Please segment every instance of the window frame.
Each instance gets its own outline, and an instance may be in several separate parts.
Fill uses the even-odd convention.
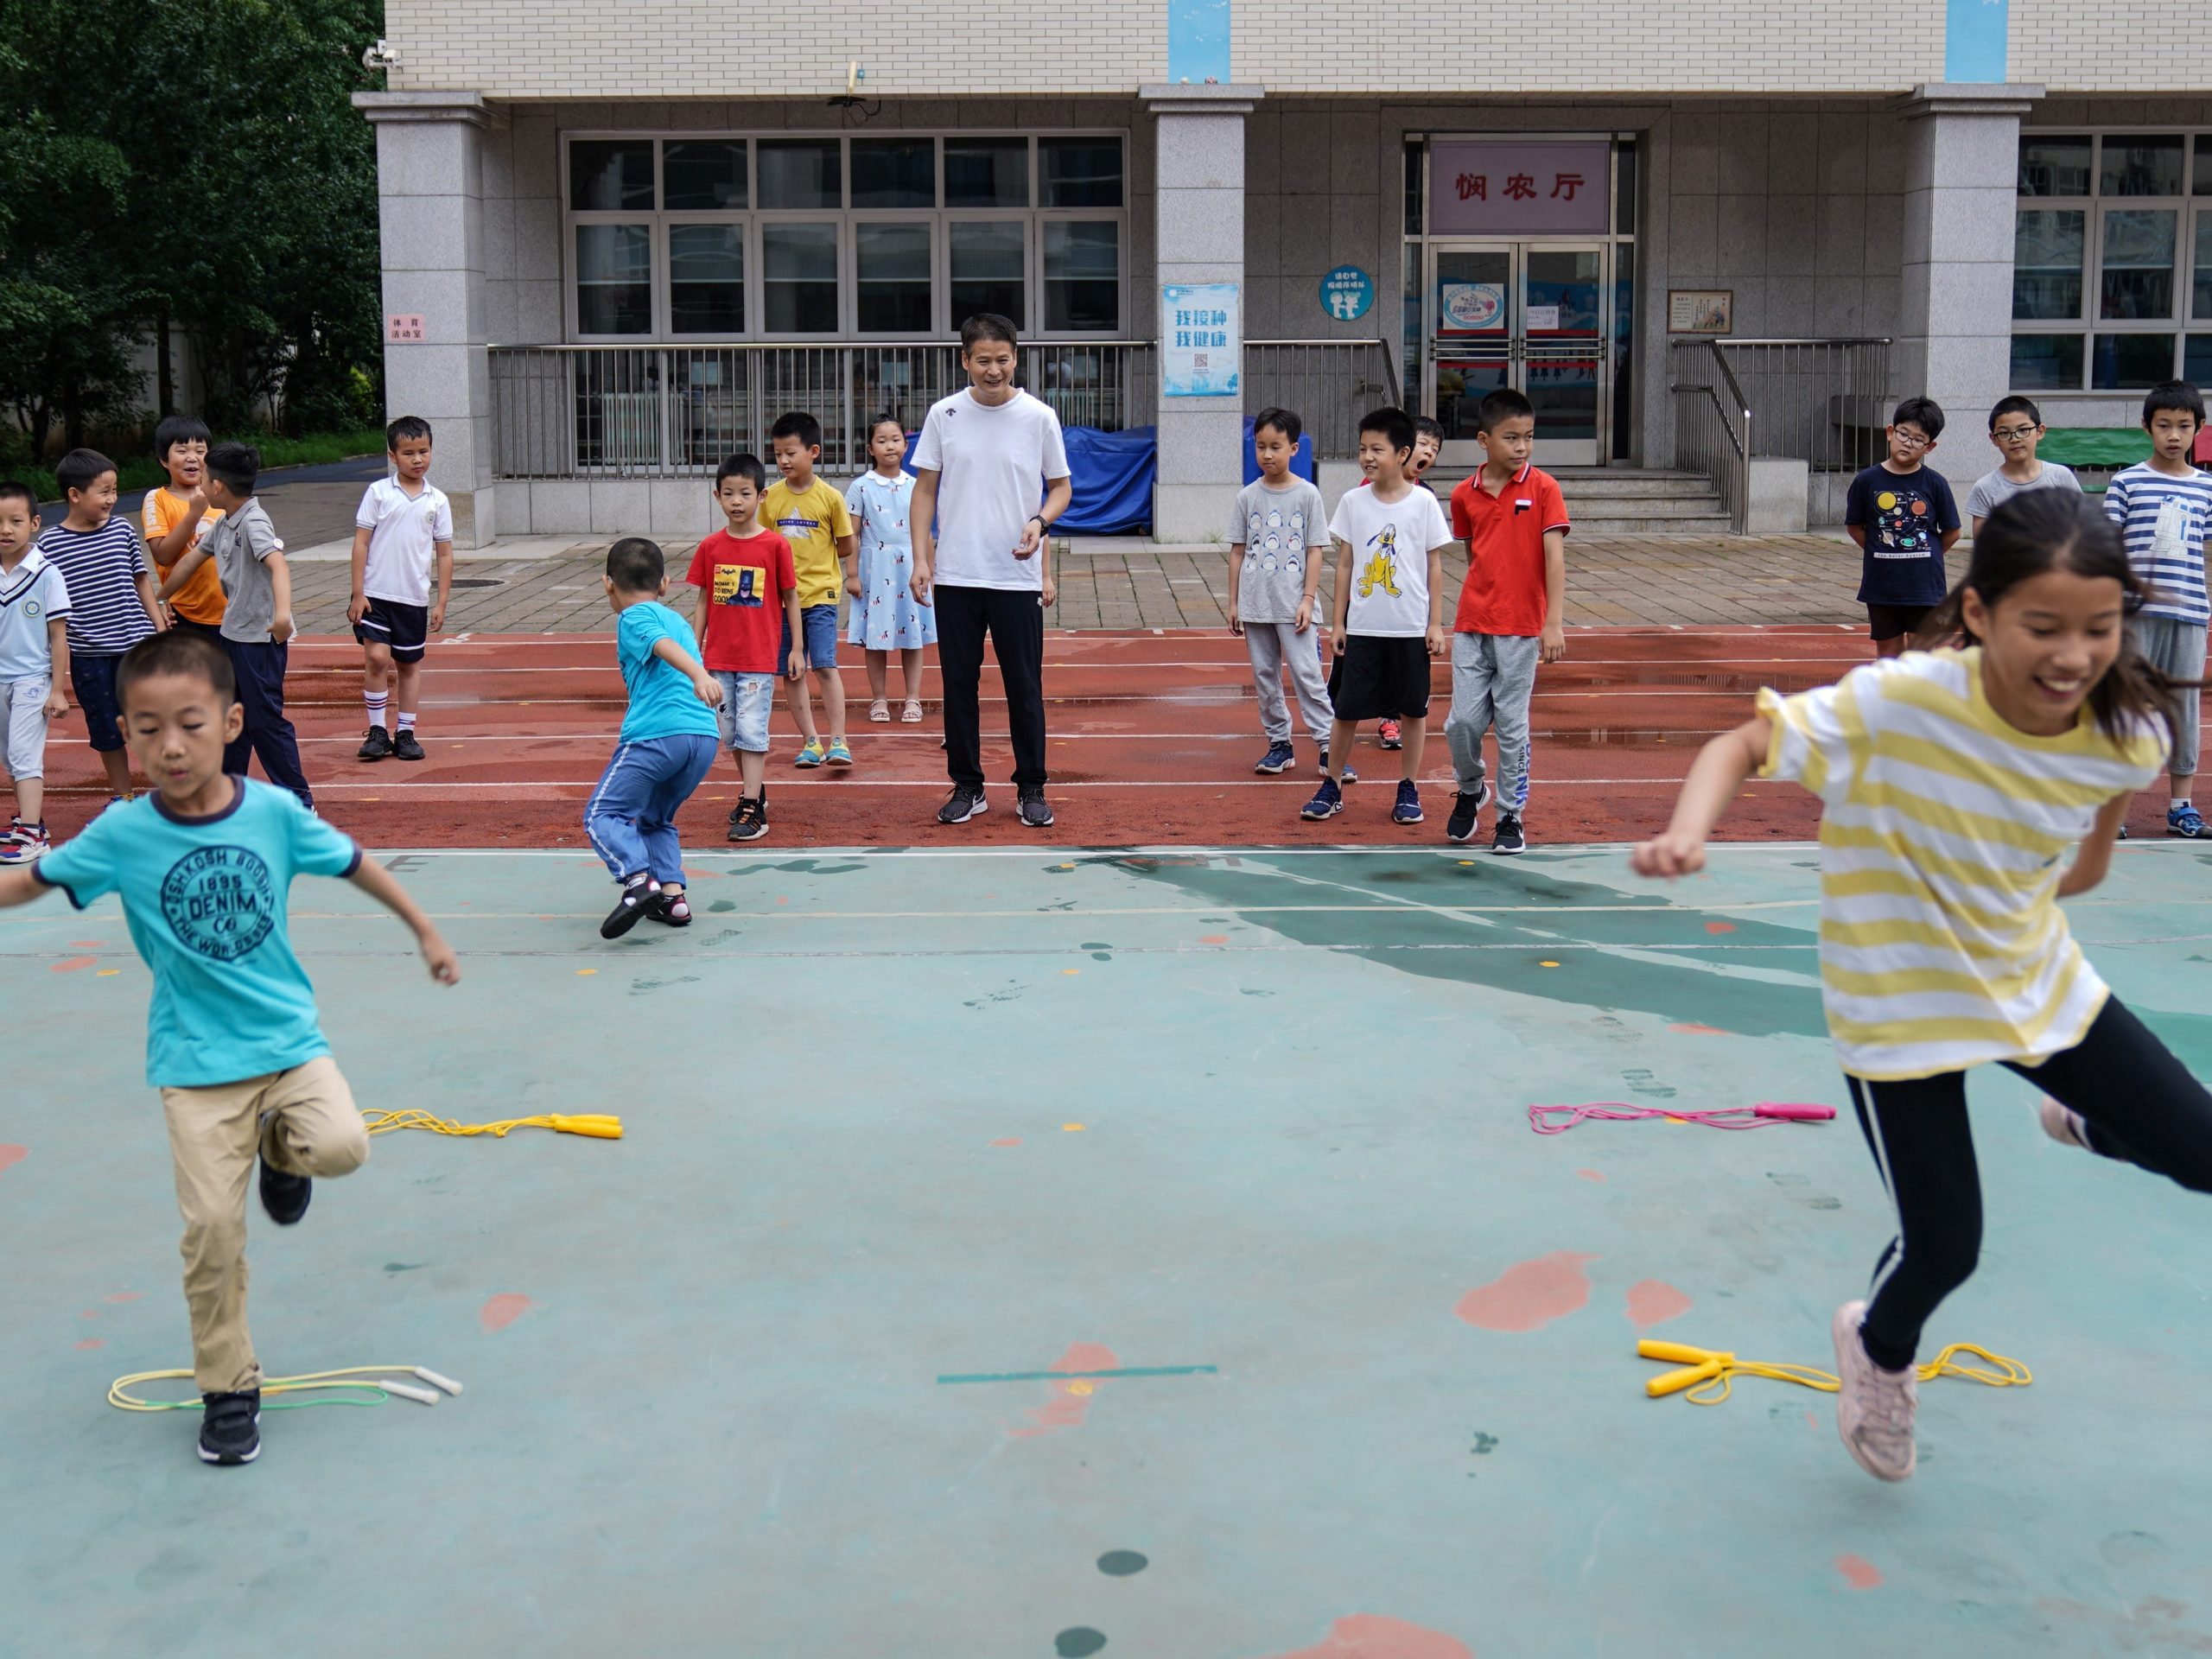
[[[1131,132],[1126,128],[1084,126],[1036,131],[985,129],[957,131],[808,134],[788,130],[645,130],[591,128],[558,132],[563,343],[640,346],[726,343],[814,345],[909,340],[912,332],[860,331],[856,226],[865,223],[925,223],[930,232],[931,327],[920,337],[931,344],[948,341],[962,320],[951,315],[950,224],[976,222],[1014,223],[1022,227],[1023,339],[1042,341],[1099,341],[1132,338],[1131,285],[1133,175]],[[837,327],[834,333],[795,334],[768,330],[762,226],[778,222],[834,223],[838,226]],[[736,334],[675,333],[670,257],[671,231],[677,225],[740,225],[747,327]],[[652,251],[650,332],[639,334],[587,334],[580,326],[577,226],[592,224],[644,226]],[[1043,224],[1052,221],[1112,221],[1117,227],[1116,321],[1106,329],[1047,329]],[[932,146],[935,206],[928,208],[854,207],[852,143],[855,137],[925,137]],[[815,210],[761,208],[759,142],[793,138],[833,139],[840,145],[840,207]],[[1041,141],[1062,138],[1112,140],[1122,151],[1122,188],[1120,208],[1047,208],[1041,206]],[[946,206],[946,142],[1020,139],[1027,147],[1029,207],[950,207]],[[573,147],[594,143],[641,143],[652,146],[653,208],[582,211],[571,207]],[[666,207],[665,145],[694,142],[744,144],[747,208],[674,210]]]

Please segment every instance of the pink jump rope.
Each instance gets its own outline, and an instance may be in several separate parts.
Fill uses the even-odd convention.
[[[1728,1130],[1753,1129],[1783,1122],[1821,1122],[1834,1119],[1835,1109],[1821,1103],[1760,1102],[1751,1106],[1699,1111],[1635,1106],[1627,1103],[1602,1102],[1575,1105],[1531,1105],[1528,1109],[1532,1131],[1540,1135],[1560,1135],[1586,1120],[1627,1121],[1657,1118],[1673,1120]]]

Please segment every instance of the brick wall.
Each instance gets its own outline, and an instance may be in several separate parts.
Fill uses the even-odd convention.
[[[2170,0],[2010,0],[2009,78],[2015,82],[2044,85],[2053,92],[2184,92],[2212,86],[2212,29],[2201,5],[2173,5]]]

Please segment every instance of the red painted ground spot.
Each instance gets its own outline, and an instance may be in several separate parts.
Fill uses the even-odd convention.
[[[1639,1332],[1681,1316],[1693,1306],[1692,1299],[1676,1287],[1660,1281],[1647,1278],[1630,1287],[1626,1295],[1626,1315]]]
[[[528,1296],[516,1293],[501,1293],[490,1297],[479,1311],[480,1325],[488,1332],[502,1331],[511,1325],[532,1306],[531,1300]]]
[[[1851,1589],[1862,1591],[1879,1586],[1884,1581],[1882,1573],[1872,1564],[1856,1554],[1846,1554],[1836,1558],[1834,1565]]]
[[[1583,1308],[1589,1300],[1590,1284],[1582,1265],[1599,1258],[1590,1253],[1555,1251],[1512,1267],[1495,1281],[1465,1293],[1454,1310],[1460,1319],[1483,1329],[1522,1333],[1535,1330]]]
[[[1275,1656],[1279,1659],[1474,1659],[1474,1649],[1452,1636],[1388,1616],[1358,1614],[1334,1620],[1328,1636],[1319,1643]]]

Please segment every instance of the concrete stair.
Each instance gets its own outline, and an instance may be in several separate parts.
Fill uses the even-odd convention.
[[[1583,537],[1651,535],[1713,537],[1732,534],[1731,518],[1708,477],[1675,469],[1575,467],[1548,469],[1560,484],[1576,535]],[[1439,467],[1431,467],[1429,480],[1445,498],[1470,469]]]

